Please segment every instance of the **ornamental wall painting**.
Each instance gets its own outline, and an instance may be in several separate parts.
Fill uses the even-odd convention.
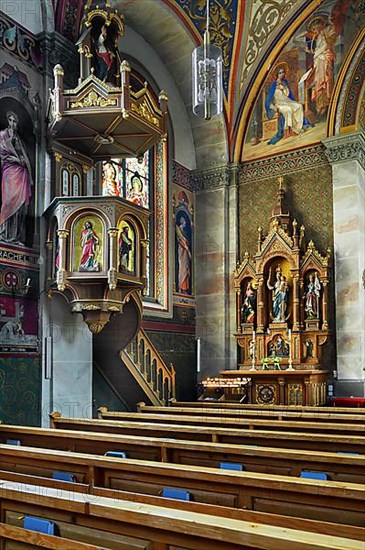
[[[132,275],[136,275],[136,234],[134,229],[131,224],[126,221],[122,221],[119,226],[118,248],[119,252],[119,265],[118,269],[120,273]]]
[[[175,293],[186,295],[191,295],[193,286],[192,272],[193,268],[192,261],[193,239],[193,194],[177,185],[174,185],[173,201],[175,232]]]
[[[0,202],[1,206],[0,215],[0,241],[14,244],[31,246],[32,242],[33,228],[34,181],[35,163],[35,137],[33,133],[34,126],[30,115],[24,106],[14,98],[7,96],[0,99],[0,189],[1,193]]]
[[[24,297],[14,297],[0,295],[0,353],[15,352],[23,353],[28,352],[36,353],[38,350],[38,301]]]
[[[77,272],[99,272],[103,270],[103,241],[104,225],[101,219],[95,215],[82,216],[74,225],[73,232],[73,246],[72,271]]]
[[[331,105],[334,90],[341,67],[352,44],[365,23],[365,15],[356,17],[349,0],[329,0],[321,5],[297,30],[291,37],[284,49],[274,62],[254,107],[248,127],[243,154],[243,160],[249,160],[316,143],[327,136],[326,129],[328,111]]]

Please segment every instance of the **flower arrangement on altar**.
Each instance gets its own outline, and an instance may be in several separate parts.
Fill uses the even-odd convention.
[[[273,370],[281,370],[280,363],[281,360],[280,357],[275,356],[271,356],[269,357],[265,357],[262,361],[262,369],[265,370],[270,370],[270,366],[271,368],[272,366]]]

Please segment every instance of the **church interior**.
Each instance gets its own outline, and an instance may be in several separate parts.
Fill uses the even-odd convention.
[[[202,550],[265,549],[270,550],[363,549],[365,537],[364,477],[365,443],[365,4],[358,0],[2,0],[0,8],[0,550],[43,548],[66,550]]]

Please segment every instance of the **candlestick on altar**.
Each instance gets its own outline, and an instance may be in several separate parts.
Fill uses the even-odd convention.
[[[288,369],[286,370],[292,370],[290,371],[296,370],[293,368],[292,359],[292,332],[290,328],[288,332],[289,338],[289,358]]]

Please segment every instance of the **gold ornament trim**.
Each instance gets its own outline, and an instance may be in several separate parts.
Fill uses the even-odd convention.
[[[307,250],[302,260],[302,265],[304,265],[310,256],[314,256],[322,265],[323,266],[328,266],[329,264],[330,254],[330,250],[327,251],[327,256],[325,257],[320,254],[317,249],[312,239],[307,246]]]
[[[76,102],[71,103],[70,107],[71,109],[82,108],[94,107],[117,106],[117,99],[106,99],[99,95],[93,90],[81,100]]]
[[[267,248],[270,242],[275,235],[279,235],[288,246],[288,247],[292,249],[293,247],[293,240],[279,225],[271,229],[261,246],[261,250],[260,255],[263,255],[263,251]]]
[[[159,120],[151,113],[146,100],[138,104],[134,103],[132,103],[131,110],[149,122],[158,127],[159,127]]]

